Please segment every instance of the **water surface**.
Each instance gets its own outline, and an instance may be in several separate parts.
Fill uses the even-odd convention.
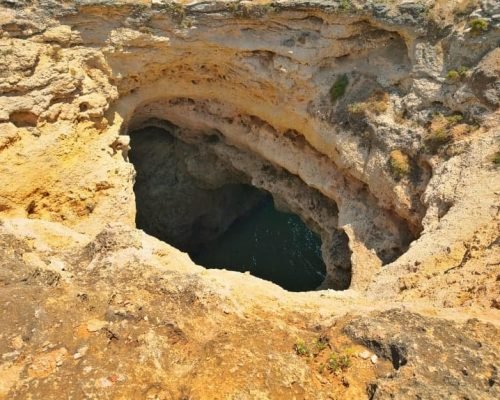
[[[272,199],[268,199],[249,214],[235,221],[225,233],[217,239],[209,243],[199,252],[190,254],[192,259],[198,264],[210,268],[223,268],[242,272],[250,271],[252,275],[271,281],[290,291],[304,291],[316,289],[323,281],[325,274],[325,266],[321,256],[321,239],[309,229],[296,215],[280,212],[275,209]]]

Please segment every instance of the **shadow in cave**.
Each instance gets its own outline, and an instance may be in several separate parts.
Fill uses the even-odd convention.
[[[165,130],[154,127],[149,127],[131,133],[131,149],[129,155],[136,171],[136,181],[134,186],[137,213],[136,222],[138,228],[188,253],[197,264],[210,268],[224,268],[242,272],[249,271],[253,275],[273,282],[290,291],[315,290],[325,280],[326,268],[321,255],[321,240],[295,215],[276,210],[272,197],[267,193],[249,185],[249,178],[226,166],[204,146],[185,143]]]

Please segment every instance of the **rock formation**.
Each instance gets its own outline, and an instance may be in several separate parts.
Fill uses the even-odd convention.
[[[0,313],[0,398],[136,398],[159,399],[500,398],[498,382],[499,222],[500,6],[493,0],[415,1],[342,0],[222,1],[0,0],[0,302],[5,305]],[[177,246],[186,251],[193,229],[215,236],[262,197],[260,190],[271,194],[278,208],[296,213],[321,239],[327,276],[319,291],[294,294],[247,274],[198,267],[183,252],[136,229],[136,216],[159,238],[179,234]],[[164,171],[146,182],[144,195],[151,209],[136,212],[135,175],[141,162],[148,177],[164,159]],[[187,184],[182,187],[192,201],[185,204],[169,189],[179,173]],[[147,136],[146,127],[168,130],[169,146]]]

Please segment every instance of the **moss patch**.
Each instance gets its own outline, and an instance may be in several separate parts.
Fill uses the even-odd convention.
[[[343,74],[338,77],[330,89],[330,96],[332,103],[334,103],[345,94],[347,86],[348,86],[349,82],[349,80],[346,74]]]
[[[471,28],[471,32],[474,34],[478,35],[483,33],[488,30],[489,25],[487,21],[481,18],[477,18],[470,21],[469,20],[469,25]]]

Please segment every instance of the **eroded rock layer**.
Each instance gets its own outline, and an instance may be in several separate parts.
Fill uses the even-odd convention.
[[[0,293],[10,305],[0,316],[7,333],[1,333],[0,398],[57,397],[62,377],[90,374],[88,384],[76,378],[65,385],[68,397],[207,398],[327,398],[329,392],[345,398],[440,397],[498,398],[498,383],[494,366],[499,303],[499,143],[500,7],[493,1],[340,1],[214,2],[5,0],[0,2],[0,208],[2,227]],[[279,207],[295,213],[321,237],[327,274],[323,287],[349,291],[291,294],[244,274],[203,270],[173,248],[135,230],[134,166],[127,160],[131,134],[147,126],[170,129],[181,164],[166,156],[164,162],[208,188],[233,183],[224,197],[229,209],[220,230],[253,203],[236,202],[242,183],[270,193]],[[103,366],[104,351],[130,362],[118,372]],[[300,336],[323,343],[321,351],[303,354]],[[412,335],[394,343],[391,324],[412,328]],[[207,201],[201,191],[191,195],[194,203],[221,203],[217,197]],[[250,380],[237,377],[247,362],[255,373]],[[381,360],[371,363],[354,353],[375,352]],[[445,336],[425,331],[425,325],[447,327]],[[431,355],[441,352],[441,366],[429,366]],[[213,382],[220,375],[235,378],[224,386]],[[382,309],[409,307],[412,311],[382,313]],[[268,338],[256,338],[252,332],[271,330]],[[369,313],[365,327],[354,314]],[[443,323],[429,317],[435,314],[456,322]],[[83,303],[81,314],[63,317]],[[140,369],[130,366],[133,358],[145,363]],[[62,330],[41,332],[56,322]],[[355,342],[369,347],[346,351]],[[429,339],[431,352],[418,349]],[[176,310],[167,322],[164,310]]]

